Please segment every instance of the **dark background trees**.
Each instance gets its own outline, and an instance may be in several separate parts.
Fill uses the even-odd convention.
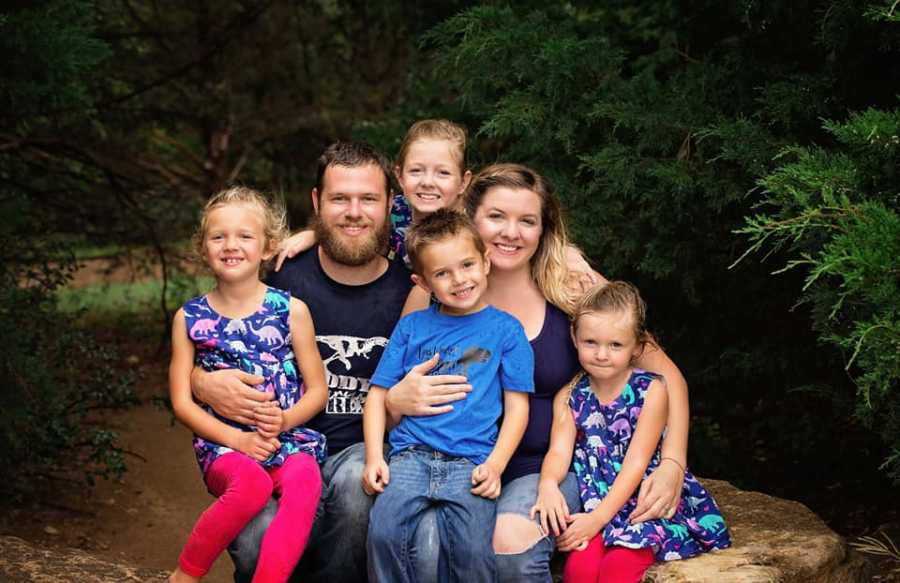
[[[475,166],[501,159],[529,164],[553,179],[566,205],[575,238],[605,276],[638,282],[650,302],[652,325],[689,380],[692,393],[692,462],[701,473],[807,501],[838,487],[847,497],[889,495],[887,477],[897,479],[900,427],[898,306],[900,22],[893,1],[683,2],[673,0],[548,3],[401,2],[249,0],[226,2],[52,0],[12,4],[0,11],[0,121],[3,329],[28,330],[34,341],[10,339],[3,403],[12,412],[25,394],[39,403],[65,379],[91,396],[72,398],[90,408],[115,392],[81,380],[90,365],[57,356],[87,342],[83,337],[57,349],[44,340],[63,328],[91,336],[55,308],[56,292],[74,265],[71,251],[85,245],[114,245],[118,250],[151,249],[166,281],[180,269],[180,250],[204,197],[235,181],[282,193],[291,205],[295,226],[303,222],[315,155],[331,140],[352,135],[372,140],[393,155],[408,124],[419,117],[447,116],[467,124],[474,139],[470,159]],[[91,442],[78,428],[88,409],[74,416],[64,413],[72,445]],[[24,424],[54,443],[41,417]],[[49,365],[38,376],[26,359],[36,354]],[[50,455],[40,460],[47,468],[58,462]],[[8,458],[25,468],[24,455]]]

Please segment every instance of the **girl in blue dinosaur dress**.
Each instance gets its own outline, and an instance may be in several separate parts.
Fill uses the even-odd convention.
[[[681,498],[673,517],[633,524],[627,519],[637,504],[636,490],[643,479],[662,463],[682,464],[673,458],[660,458],[660,444],[668,411],[665,380],[655,373],[633,368],[633,363],[650,337],[644,327],[646,307],[635,286],[624,282],[612,282],[592,288],[577,304],[571,329],[582,371],[555,399],[550,449],[542,465],[541,482],[558,484],[565,478],[574,454],[574,467],[585,512],[570,514],[566,507],[539,496],[533,511],[546,516],[549,523],[564,532],[557,538],[558,549],[571,552],[564,569],[564,583],[639,582],[647,569],[657,560],[666,561],[687,558],[703,552],[730,547],[730,536],[714,499],[686,469]]]
[[[272,257],[286,230],[284,212],[252,189],[237,187],[218,193],[206,204],[195,240],[196,248],[215,276],[216,286],[210,293],[190,300],[174,315],[169,390],[176,417],[194,432],[194,449],[208,490],[218,498],[199,518],[168,581],[174,583],[199,581],[208,571],[217,557],[274,494],[278,501],[278,511],[262,541],[259,561],[253,582],[286,582],[304,551],[322,490],[318,464],[325,456],[325,437],[301,426],[325,407],[328,393],[311,317],[305,304],[283,291],[270,288],[259,280],[262,263]],[[234,367],[265,378],[256,389],[272,394],[273,399],[256,407],[253,426],[244,426],[217,415],[211,408],[193,402],[189,377],[195,365],[207,371]]]

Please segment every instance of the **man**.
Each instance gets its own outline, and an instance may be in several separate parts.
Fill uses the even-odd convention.
[[[268,284],[287,290],[307,304],[312,315],[329,389],[329,399],[325,410],[306,425],[326,435],[329,457],[321,467],[323,487],[319,510],[304,557],[294,573],[297,580],[333,583],[366,581],[365,538],[372,499],[363,492],[361,483],[364,455],[361,416],[370,380],[412,285],[407,268],[382,256],[389,234],[389,163],[367,144],[338,142],[329,146],[318,160],[317,182],[312,194],[318,245],[285,263],[281,270],[268,278]],[[259,380],[238,371],[221,371],[208,374],[194,372],[194,391],[197,397],[227,417],[252,423],[254,407],[267,396],[244,385]],[[235,582],[251,581],[262,536],[275,511],[275,501],[271,503],[235,540],[230,550],[236,566]]]

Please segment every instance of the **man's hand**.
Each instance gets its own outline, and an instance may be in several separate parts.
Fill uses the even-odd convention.
[[[366,463],[362,477],[362,487],[366,494],[371,495],[378,493],[382,493],[390,480],[390,472],[388,464],[382,459],[370,463]]]
[[[439,354],[435,354],[429,360],[414,366],[406,376],[386,393],[386,406],[391,415],[404,416],[424,416],[440,414],[450,411],[454,408],[450,403],[465,398],[472,388],[464,375],[439,375],[429,376],[428,373],[439,363]]]
[[[277,437],[284,429],[284,412],[276,401],[268,401],[262,403],[257,406],[254,412],[254,423],[258,432],[262,437],[267,438]]]
[[[630,523],[637,523],[662,518],[671,519],[674,515],[678,506],[684,478],[684,472],[676,463],[664,461],[647,477],[641,483],[636,507],[629,517]]]
[[[225,369],[212,372],[206,372],[196,366],[191,373],[191,388],[194,395],[198,400],[211,406],[217,413],[226,418],[247,425],[254,425],[255,409],[259,404],[273,399],[275,395],[257,390],[253,387],[265,381],[262,377],[243,372],[237,369]]]
[[[274,438],[265,438],[257,432],[242,432],[237,441],[235,449],[249,456],[255,460],[261,462],[267,459],[280,448],[281,442]]]
[[[473,487],[471,491],[472,494],[493,500],[499,497],[501,492],[501,472],[488,461],[476,467],[473,471],[471,480]]]

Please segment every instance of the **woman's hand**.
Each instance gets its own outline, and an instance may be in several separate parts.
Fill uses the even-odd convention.
[[[213,408],[219,415],[245,425],[254,425],[255,411],[259,404],[273,399],[275,395],[257,390],[253,387],[265,381],[262,377],[250,374],[237,369],[226,369],[210,372],[206,372],[196,366],[191,373],[191,390],[196,398]]]
[[[435,354],[429,360],[414,366],[406,376],[386,393],[386,404],[388,412],[393,416],[430,416],[450,411],[454,408],[450,403],[463,399],[472,388],[464,375],[427,375],[439,363],[439,354]]]
[[[637,523],[662,518],[669,519],[673,517],[680,502],[682,487],[684,479],[684,471],[674,461],[664,459],[657,468],[646,478],[642,482],[640,486],[637,505],[629,517],[630,523]]]
[[[594,513],[577,513],[567,518],[568,525],[565,531],[556,540],[557,549],[564,552],[575,550],[581,550],[586,547],[589,541],[594,538],[605,525],[601,523]]]
[[[545,534],[551,532],[558,537],[566,528],[571,516],[565,499],[557,484],[550,481],[546,482],[542,480],[539,485],[536,503],[530,510],[530,518],[534,520],[535,514],[539,514],[542,530]]]
[[[274,401],[268,401],[258,405],[254,412],[254,422],[258,432],[262,437],[267,438],[277,437],[284,429],[284,412],[280,407],[278,403]]]
[[[277,251],[278,254],[275,265],[274,270],[279,271],[283,263],[286,259],[291,258],[304,251],[311,248],[316,242],[315,231],[308,229],[296,233],[283,241]]]
[[[275,438],[266,438],[254,431],[255,432],[241,432],[241,434],[237,439],[234,449],[247,455],[257,461],[263,462],[267,459],[280,448],[281,442]]]

